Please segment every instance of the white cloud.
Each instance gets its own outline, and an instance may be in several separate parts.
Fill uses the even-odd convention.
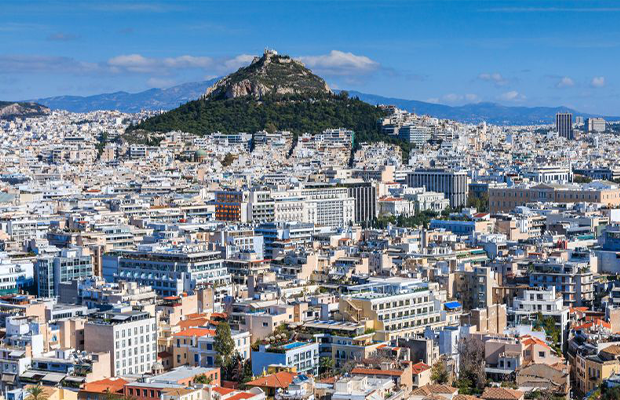
[[[560,79],[556,86],[558,88],[562,88],[573,87],[575,84],[573,80],[569,77],[564,77]]]
[[[177,83],[175,81],[171,79],[167,79],[159,78],[152,77],[147,80],[147,85],[152,88],[164,88],[173,86]]]
[[[0,55],[0,73],[14,73],[18,74],[25,73],[32,73],[34,72],[71,74],[75,73],[80,74],[93,72],[98,73],[101,69],[97,63],[93,63],[80,61],[68,57],[52,56],[22,55]]]
[[[507,84],[508,80],[504,78],[501,74],[496,72],[497,73],[482,73],[478,75],[478,79],[482,80],[483,81],[491,82],[496,85],[499,86],[503,86]]]
[[[365,56],[357,55],[350,52],[344,52],[337,50],[332,50],[329,54],[317,56],[304,56],[299,58],[305,65],[319,73],[327,75],[347,75],[354,74],[361,75],[373,72],[381,68],[379,63]]]
[[[591,82],[591,86],[594,87],[599,88],[604,87],[606,83],[605,78],[606,77],[601,76],[599,77],[594,77]]]
[[[500,100],[507,101],[515,102],[525,100],[526,97],[518,92],[513,90],[514,91],[509,91],[502,94],[499,97]]]
[[[444,95],[440,98],[431,98],[427,100],[427,102],[434,103],[470,103],[479,102],[480,100],[479,96],[475,94],[467,93],[469,94],[462,94],[451,93]]]
[[[459,101],[460,101],[464,98],[462,97],[464,96],[453,93],[451,93],[443,96],[442,99],[447,102],[453,103]]]
[[[197,57],[188,55],[184,55],[174,58],[166,58],[163,60],[163,64],[168,67],[173,68],[207,68],[211,66],[213,62],[212,58],[206,57]]]
[[[480,98],[475,94],[466,94],[464,97],[466,101],[471,102],[479,102],[480,100]]]
[[[153,73],[168,74],[174,69],[207,68],[213,64],[213,60],[208,57],[200,57],[185,55],[160,59],[158,58],[151,58],[145,57],[139,54],[131,54],[127,55],[120,55],[112,58],[107,61],[107,65],[111,67],[113,72]]]
[[[225,70],[224,72],[229,71],[227,72],[235,71],[240,68],[249,65],[253,60],[255,56],[248,54],[242,54],[224,61],[223,65]]]

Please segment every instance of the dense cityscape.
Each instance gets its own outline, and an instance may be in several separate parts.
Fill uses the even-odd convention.
[[[514,109],[500,112],[480,102],[478,111],[446,118],[409,107],[342,90],[319,76],[320,62],[310,57],[292,57],[266,47],[260,56],[246,56],[200,90],[154,104],[138,99],[156,94],[110,93],[126,103],[83,97],[0,102],[0,400],[608,400],[620,398],[620,118],[566,108]],[[157,63],[156,68],[199,63],[201,67],[215,62],[186,56]],[[499,74],[484,74],[478,79],[509,85]],[[126,55],[141,68],[152,68],[152,61]],[[603,88],[606,79],[598,76],[589,87]],[[561,88],[574,86],[572,79],[563,78]],[[66,35],[50,41],[77,40]]]

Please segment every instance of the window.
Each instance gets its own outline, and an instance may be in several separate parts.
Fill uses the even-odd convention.
[[[543,358],[545,357],[545,353],[544,351],[540,351],[539,353],[539,357]]]

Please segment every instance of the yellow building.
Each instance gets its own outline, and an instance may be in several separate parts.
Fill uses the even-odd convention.
[[[575,370],[576,390],[582,394],[587,393],[598,386],[612,375],[620,372],[620,345],[612,345],[602,350],[596,355],[578,354],[575,360]]]

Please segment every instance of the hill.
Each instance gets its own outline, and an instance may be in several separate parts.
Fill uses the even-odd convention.
[[[316,94],[311,98],[301,94],[291,94],[287,95],[269,95],[258,100],[251,98],[241,97],[219,100],[202,99],[189,102],[172,111],[148,119],[130,130],[141,129],[154,132],[165,132],[173,130],[180,130],[202,135],[217,132],[227,133],[254,132],[264,129],[271,130],[288,130],[297,134],[306,132],[317,133],[329,128],[340,127],[353,129],[360,138],[378,136],[377,120],[385,114],[382,110],[358,99],[349,98],[345,95]]]
[[[223,78],[207,90],[204,98],[212,100],[218,100],[249,96],[258,99],[268,96],[296,94],[310,95],[317,94],[328,94],[332,93],[325,81],[305,67],[301,62],[284,55],[278,55],[275,51],[266,50],[262,57],[255,57],[251,64]]]
[[[292,60],[288,57],[266,52],[262,57],[254,60],[251,64],[220,80],[206,92],[202,98],[192,101],[166,113],[148,119],[136,126],[130,127],[127,134],[137,130],[152,132],[163,132],[178,130],[204,135],[214,132],[229,133],[284,130],[288,130],[296,134],[307,133],[317,133],[329,128],[346,128],[355,130],[357,142],[382,140],[397,141],[380,134],[377,122],[384,114],[384,110],[355,98],[351,98],[344,92],[337,95],[330,90],[323,79],[315,75],[300,62]],[[404,150],[408,148],[409,144],[402,144]]]
[[[32,102],[10,102],[0,101],[0,119],[8,119],[21,118],[34,117],[48,114],[50,113],[50,109],[40,104]]]
[[[165,89],[151,89],[136,93],[130,93],[122,91],[88,96],[62,96],[43,98],[34,101],[53,109],[60,109],[75,112],[87,112],[99,110],[118,110],[124,112],[138,112],[142,110],[169,110],[187,102],[199,98],[212,85],[218,80],[214,79],[209,81],[187,83]]]

